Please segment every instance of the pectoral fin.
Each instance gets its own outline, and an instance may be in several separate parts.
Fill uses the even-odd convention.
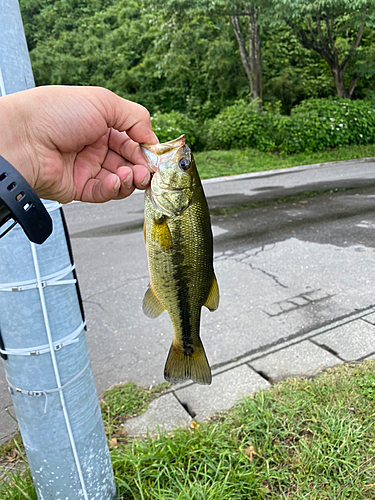
[[[154,220],[152,228],[152,239],[158,242],[163,250],[169,250],[172,245],[172,239],[170,231],[167,223],[163,218],[162,222],[157,222]]]
[[[154,289],[153,288],[152,283],[150,283],[143,300],[143,310],[144,314],[150,318],[155,318],[159,316],[165,309],[164,305],[160,301]]]
[[[211,311],[213,311],[217,309],[219,304],[219,290],[217,280],[216,281],[216,276],[214,274],[213,278],[210,291],[208,295],[208,297],[205,303],[203,304]]]

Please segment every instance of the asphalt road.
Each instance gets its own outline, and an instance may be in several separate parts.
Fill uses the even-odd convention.
[[[373,229],[375,225],[375,162],[363,161],[299,168],[206,181],[204,185],[209,204],[213,212],[212,220],[215,238],[215,266],[221,293],[221,305],[215,313],[203,312],[201,332],[210,362],[214,366],[265,347],[280,340],[312,329],[375,303],[371,273],[373,257]],[[77,269],[82,291],[88,323],[88,341],[99,392],[120,381],[130,380],[145,386],[163,381],[163,370],[172,335],[172,329],[167,313],[154,320],[144,317],[141,307],[143,295],[149,280],[142,232],[143,216],[143,194],[139,193],[126,200],[103,205],[71,204],[65,210],[71,235]],[[313,192],[334,190],[322,196],[296,198],[284,203],[278,198]],[[299,297],[306,292],[317,299],[307,306],[298,307]],[[296,297],[297,308],[283,311],[285,300]],[[252,203],[260,203],[258,207],[242,209]],[[230,213],[221,213],[225,207]]]
[[[204,186],[212,214],[215,251],[215,265],[221,296],[220,308],[213,313],[203,310],[201,335],[211,365],[215,366],[254,352],[260,351],[287,338],[296,337],[330,322],[375,305],[373,272],[375,238],[375,159],[294,168],[205,181]],[[166,312],[153,321],[142,314],[142,301],[149,279],[142,231],[143,219],[143,194],[139,192],[125,200],[99,205],[72,203],[64,208],[70,232],[74,254],[88,325],[87,338],[95,378],[99,394],[115,383],[130,380],[145,386],[162,382],[164,365],[172,338],[172,327]],[[3,374],[0,374],[0,408],[10,404]],[[2,409],[0,415],[0,441],[12,425]]]

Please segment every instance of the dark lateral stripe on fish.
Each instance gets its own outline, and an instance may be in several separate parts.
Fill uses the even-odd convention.
[[[173,267],[173,277],[176,284],[177,299],[179,314],[182,341],[184,352],[186,355],[192,354],[193,350],[192,341],[192,329],[191,320],[188,307],[188,288],[185,276],[185,272],[186,265],[184,262],[184,254],[180,244],[180,235],[178,231],[173,245],[175,248],[175,252],[172,259]]]

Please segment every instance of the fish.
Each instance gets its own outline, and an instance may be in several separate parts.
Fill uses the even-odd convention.
[[[150,281],[143,300],[143,311],[149,318],[156,318],[166,309],[173,325],[174,335],[164,369],[164,376],[167,381],[175,383],[190,379],[200,384],[209,385],[212,381],[211,369],[200,336],[200,326],[201,310],[204,305],[211,311],[217,310],[219,303],[219,289],[213,266],[213,239],[208,205],[192,153],[186,142],[185,134],[168,142],[152,145],[142,144],[141,148],[152,175],[150,186],[145,190],[144,217],[144,232],[150,277]]]

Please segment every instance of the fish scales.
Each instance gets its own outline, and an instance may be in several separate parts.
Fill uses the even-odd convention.
[[[143,302],[144,313],[151,317],[157,317],[164,309],[168,311],[174,330],[174,336],[165,367],[165,379],[175,382],[189,378],[203,384],[211,384],[211,373],[199,334],[201,309],[204,304],[212,311],[218,307],[219,293],[213,267],[213,243],[208,206],[190,149],[185,144],[183,136],[177,140],[154,146],[142,146],[150,167],[154,172],[152,182],[145,194],[145,239],[151,280]]]

